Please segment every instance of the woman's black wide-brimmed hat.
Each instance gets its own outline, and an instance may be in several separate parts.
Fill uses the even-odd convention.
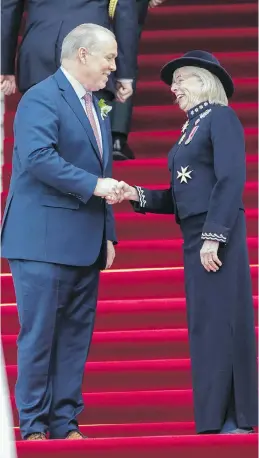
[[[191,51],[185,54],[181,57],[173,60],[164,65],[161,71],[161,78],[166,84],[171,85],[172,83],[173,73],[179,68],[186,66],[194,66],[206,69],[218,77],[222,84],[225,90],[227,97],[229,98],[233,95],[234,91],[234,85],[232,79],[226,70],[222,67],[220,63],[215,56],[208,52],[200,50],[194,50],[196,51]]]

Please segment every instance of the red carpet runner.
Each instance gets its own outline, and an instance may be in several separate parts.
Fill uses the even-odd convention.
[[[180,232],[171,216],[135,215],[127,203],[116,208],[118,234],[121,241],[118,247],[116,261],[112,272],[102,273],[96,326],[83,389],[86,408],[80,417],[81,430],[91,439],[84,441],[53,441],[29,443],[20,441],[17,415],[13,396],[17,372],[16,359],[16,339],[19,328],[13,286],[7,263],[2,262],[2,336],[15,425],[19,458],[74,458],[157,458],[161,455],[165,458],[255,458],[257,454],[257,435],[243,436],[195,436],[189,353],[187,336]],[[188,50],[202,48],[215,53],[234,78],[237,89],[232,103],[245,127],[247,151],[247,183],[244,196],[247,212],[248,241],[256,318],[258,314],[258,302],[257,253],[258,249],[257,218],[258,169],[257,164],[257,3],[252,0],[218,0],[216,6],[214,0],[199,0],[195,6],[191,0],[173,1],[150,12],[139,55],[140,75],[130,143],[136,154],[137,160],[125,163],[116,163],[114,167],[115,177],[133,184],[161,187],[168,185],[167,153],[177,137],[184,118],[172,104],[169,90],[159,80],[159,69],[170,58]],[[6,99],[2,204],[4,203],[9,184],[13,143],[12,124],[19,96]]]

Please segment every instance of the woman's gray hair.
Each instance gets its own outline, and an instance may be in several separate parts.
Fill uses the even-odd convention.
[[[191,66],[185,66],[175,71],[175,75],[178,70],[187,70],[191,74],[197,76],[200,80],[202,84],[201,97],[202,101],[208,100],[211,103],[217,103],[223,105],[228,105],[228,99],[226,93],[222,84],[218,77],[207,70],[199,67]]]
[[[89,52],[96,51],[100,50],[103,42],[109,38],[115,39],[115,35],[109,30],[101,26],[94,24],[82,24],[73,29],[64,39],[62,44],[61,55],[60,60],[67,59],[73,59],[75,58],[80,47],[85,47]]]

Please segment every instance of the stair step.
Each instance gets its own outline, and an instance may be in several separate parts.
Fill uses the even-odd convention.
[[[73,456],[80,458],[90,457],[95,458],[156,458],[161,455],[164,458],[170,458],[174,457],[181,458],[209,458],[219,458],[231,458],[229,457],[242,458],[246,457],[253,458],[257,458],[257,444],[258,438],[256,434],[245,435],[231,437],[224,435],[206,435],[158,437],[140,437],[90,439],[82,441],[59,441],[55,440],[45,441],[41,443],[35,442],[22,441],[17,443],[17,447],[19,458],[47,458],[45,456],[59,458],[69,458]],[[162,409],[159,405],[159,414]]]
[[[187,435],[191,435],[195,434],[195,422],[162,422],[160,423],[137,423],[115,424],[106,424],[80,425],[80,431],[86,436],[90,438],[123,437],[157,436]],[[14,433],[17,440],[21,440],[20,432],[18,427],[14,427]]]
[[[165,171],[168,177],[167,155],[174,144],[178,141],[180,134],[180,129],[184,119],[179,119],[178,125],[176,130],[162,130],[132,131],[129,136],[129,143],[135,154],[137,159],[133,161],[121,162],[115,162],[113,168],[117,178],[117,171],[130,170],[134,169],[134,174],[131,179],[138,179],[138,167],[141,166],[140,175],[142,181],[145,176],[145,185],[150,177],[150,182],[158,184],[168,180],[161,179],[161,171]],[[258,179],[258,128],[249,127],[244,129],[246,140],[247,162],[247,179],[255,181]],[[11,165],[13,150],[13,137],[7,137],[4,141],[4,158],[3,175],[4,184],[3,189],[6,190],[9,185],[9,178],[11,171]],[[151,169],[154,165],[159,167],[159,174],[153,173],[152,178],[148,173],[144,174],[143,171],[146,165],[148,168],[148,172],[151,173]],[[252,160],[253,164],[249,164]],[[153,163],[154,159],[157,162]]]
[[[159,360],[170,359],[185,359],[190,357],[189,353],[188,332],[186,328],[180,329],[162,329],[144,330],[124,331],[94,332],[90,352],[87,362],[148,360],[153,359]],[[17,348],[16,343],[17,339],[17,335],[2,335],[2,342],[6,365],[17,365]],[[256,328],[256,334],[258,337],[258,328]]]
[[[108,270],[101,273],[101,277],[99,293],[99,298],[107,300],[151,298],[172,297],[181,297],[185,295],[184,284],[184,271],[183,267],[165,267],[163,268],[126,270]],[[11,274],[1,274],[2,303],[10,303],[15,302],[15,297],[12,277]],[[257,265],[250,265],[253,289],[253,294],[257,296],[258,284],[258,272]]]
[[[85,367],[84,377],[82,387],[83,392],[89,393],[94,392],[115,392],[134,391],[139,390],[144,391],[178,389],[192,389],[191,370],[191,364],[189,359],[169,359],[167,360],[109,361],[95,362],[88,362]],[[7,374],[9,387],[11,395],[13,395],[17,377],[17,365],[7,366]]]
[[[133,111],[132,128],[133,131],[151,130],[155,127],[156,130],[175,130],[179,132],[179,130],[186,119],[184,113],[180,111],[178,107],[172,104],[173,105],[143,106],[136,106]],[[248,103],[235,103],[231,104],[232,107],[236,112],[244,127],[248,127],[257,128],[258,126],[257,120],[258,108],[257,102],[252,102]],[[6,112],[4,116],[4,121],[5,137],[13,137],[13,124],[15,112]]]
[[[114,331],[104,332],[94,331],[88,362],[121,361],[147,360],[154,359],[160,360],[181,358],[185,359],[190,357],[189,353],[188,332],[184,327],[183,329],[138,330],[130,331]],[[6,365],[17,365],[17,335],[2,335],[2,342]]]
[[[122,423],[171,422],[192,422],[194,417],[193,410],[192,390],[166,390],[164,391],[154,391],[144,392],[146,391],[103,393],[91,393],[83,394],[83,400],[86,407],[78,418],[80,423],[99,424]],[[13,398],[12,400],[15,427],[18,422],[17,413]]]
[[[127,268],[150,267],[158,267],[169,266],[176,267],[183,264],[182,239],[178,240],[164,240],[130,241],[124,241],[120,242],[116,251],[116,260],[114,264],[114,268],[119,269]],[[248,238],[247,243],[248,241],[249,259],[251,264],[257,264],[258,258],[258,237]]]
[[[168,129],[178,130],[180,125],[185,121],[185,117],[184,113],[179,112],[179,108],[172,104],[173,105],[143,106],[138,106],[134,108],[133,113],[132,127],[133,131],[139,131],[152,129],[152,126],[155,126],[156,130],[170,130]],[[237,115],[244,127],[258,128],[258,123],[257,119],[258,111],[258,102],[249,103],[239,103],[231,104],[232,108],[236,111]]]
[[[152,160],[165,161],[163,162],[158,162],[159,172],[160,174],[162,168],[168,173],[167,158],[169,152],[172,147],[179,138],[180,130],[171,130],[160,130],[132,131],[129,136],[129,144],[135,154],[137,159],[142,160],[141,166],[144,167],[147,162],[147,167],[152,165]],[[258,131],[257,127],[254,128],[250,127],[244,129],[246,141],[247,165],[248,180],[256,181],[258,178]],[[138,168],[139,162],[133,161],[128,161],[114,164],[114,173],[116,174],[117,168],[121,170],[124,168],[125,170],[134,167],[134,178],[138,179]],[[157,178],[161,184],[161,182],[159,173],[157,174],[156,183],[158,183]],[[145,179],[149,178],[148,172]],[[179,119],[179,127],[181,123]],[[164,163],[166,166],[164,169]]]
[[[184,297],[180,298],[141,299],[109,301],[98,300],[97,313],[95,325],[95,331],[107,332],[108,331],[123,331],[140,330],[179,329],[187,327],[186,304]],[[2,334],[7,335],[14,335],[19,333],[19,326],[17,308],[15,303],[11,304],[2,305],[0,309],[1,317],[1,326]],[[255,314],[255,324],[258,325],[258,297],[254,295],[253,299]]]
[[[214,54],[220,62],[223,67],[228,71],[233,78],[237,78],[250,77],[254,78],[258,77],[258,55],[257,51],[252,51],[248,50],[242,51],[214,52]],[[138,54],[139,77],[138,81],[141,82],[145,80],[150,82],[160,80],[160,70],[166,62],[182,56],[182,53],[177,50],[174,52],[170,50],[166,53],[161,51],[156,54],[153,52],[150,54]],[[9,96],[8,101],[12,98]]]
[[[133,213],[116,213],[116,223],[118,238],[120,240],[144,240],[169,239],[182,238],[179,226],[175,223],[173,215],[160,215],[148,214],[144,215]],[[257,237],[258,229],[258,210],[247,210],[246,215],[247,233],[249,237]]]
[[[226,0],[221,5],[217,1],[217,5],[213,4],[179,5],[175,4],[171,5],[167,3],[159,8],[150,9],[145,24],[145,30],[171,29],[173,24],[173,29],[206,28],[209,24],[210,28],[218,28],[243,27],[245,25],[252,27],[257,27],[257,3],[251,2],[236,4],[225,4]],[[26,14],[24,15],[19,35],[23,36],[25,28]],[[18,40],[21,41],[21,36]]]
[[[258,204],[258,182],[250,182],[246,184],[245,189],[243,197],[244,204],[246,209],[252,209],[257,208]],[[128,201],[124,201],[119,205],[115,205],[113,209],[115,214],[123,212],[124,213],[133,213],[134,211],[131,205]],[[169,187],[169,178],[168,181],[163,184],[159,185],[153,185],[147,184],[146,187],[150,189],[157,190],[161,190],[165,189]],[[7,197],[8,193],[6,191],[1,193],[1,208],[2,212],[4,211]],[[119,177],[117,178],[120,180],[123,178]],[[135,184],[134,182],[130,182],[130,184]],[[140,183],[143,184],[141,180],[138,184]],[[114,177],[115,179],[115,174]]]
[[[204,49],[204,43],[206,43],[206,49],[209,49],[213,53],[219,52],[250,51],[257,51],[257,37],[258,31],[257,27],[240,27],[227,29],[217,28],[206,28],[200,29],[190,28],[178,30],[179,29],[148,31],[143,32],[139,50],[140,54],[161,53],[161,48],[164,53],[184,53],[190,51],[190,49]]]
[[[141,214],[126,212],[128,213],[116,213],[116,224],[118,240],[146,240],[169,239],[177,239],[182,238],[179,225],[175,223],[174,215],[159,215],[151,214],[141,215]],[[258,210],[252,209],[248,209],[246,212],[246,221],[248,237],[257,237],[258,233]]]
[[[166,105],[175,97],[173,97],[169,86],[165,85],[162,81],[152,81],[140,80],[137,85],[137,91],[135,101],[135,106],[162,105],[162,104]],[[258,98],[258,78],[254,77],[248,78],[242,78],[234,79],[235,90],[234,95],[231,100],[231,104],[236,103],[255,102]],[[157,76],[159,77],[159,73]]]
[[[139,80],[137,84],[137,91],[135,99],[135,106],[145,106],[157,104],[168,104],[172,97],[169,87],[159,80],[159,73],[158,71],[156,80]],[[231,101],[233,103],[255,102],[258,98],[258,77],[244,77],[234,79],[235,91]],[[6,112],[14,112],[21,98],[21,94],[18,93],[13,96],[8,97],[6,105]]]
[[[253,209],[258,207],[258,182],[248,182],[245,186],[244,194],[243,195],[243,199],[244,205],[246,209]],[[114,205],[114,211],[115,215],[122,212],[125,213],[133,213],[134,211],[132,207],[128,201],[124,201],[119,205]],[[146,184],[146,188],[156,190],[162,190],[168,188],[170,182],[168,179],[164,184],[158,185]],[[135,184],[135,180],[132,182],[129,184]],[[122,180],[119,176],[117,179]],[[136,184],[143,183],[141,181]]]
[[[174,6],[179,5],[179,6],[186,5],[187,8],[189,8],[189,5],[193,5],[193,0],[167,0],[166,2],[159,6],[159,8],[163,8],[170,5],[170,6]],[[217,0],[217,5],[226,4],[226,1],[227,1],[228,4],[232,4],[234,7],[239,4],[245,4],[245,5],[253,3],[257,5],[257,0],[221,0]],[[215,4],[215,0],[197,0],[195,3],[199,5]]]
[[[181,5],[167,6],[167,3],[162,7],[150,9],[145,25],[145,30],[160,30],[158,29],[168,30],[175,29],[173,30],[186,29],[207,28],[207,27],[220,29],[242,27],[245,25],[251,27],[257,27],[257,18],[258,8],[256,3],[234,4],[220,4],[209,5],[200,4],[190,5]],[[224,34],[224,30],[220,32]]]
[[[227,52],[217,52],[215,55],[232,76],[237,86],[236,93],[233,97],[233,101],[237,97],[238,102],[240,90],[239,87],[241,86],[242,90],[247,92],[247,94],[251,94],[250,88],[242,87],[246,85],[241,83],[248,78],[257,79],[258,59],[258,55],[257,51]],[[169,51],[171,54],[165,54],[160,51],[159,54],[139,54],[138,58],[139,74],[137,95],[135,99],[135,104],[140,104],[142,93],[150,90],[151,83],[160,84],[160,71],[163,65],[170,60],[180,57],[181,53],[176,54]],[[5,112],[15,111],[21,96],[20,92],[5,98]],[[161,94],[167,97],[166,103],[168,103],[168,87],[161,82],[162,89],[158,90]],[[145,91],[145,88],[147,81],[149,86]],[[152,92],[151,101],[154,95]]]
[[[113,167],[113,177],[131,184],[139,184],[146,186],[151,184],[155,186],[163,183],[167,185],[170,181],[170,173],[168,169],[168,159],[165,151],[165,157],[157,158],[136,159],[132,161],[122,161],[114,162]],[[130,141],[131,146],[138,143],[138,139],[146,150],[147,156],[152,145],[158,148],[160,143],[162,148],[165,149],[167,139],[168,145],[167,153],[169,150],[173,140],[171,132],[168,132],[168,138],[164,139],[164,143],[163,145],[162,137],[156,133],[145,134],[131,134]],[[258,160],[256,140],[257,141],[256,135],[247,134],[246,139],[246,147],[250,142],[250,148],[254,147],[254,154],[246,154],[246,172],[247,186],[251,182],[256,182],[258,179]],[[12,165],[8,165],[10,171]],[[150,157],[154,153],[151,151]]]
[[[193,421],[193,411],[192,390],[169,390],[167,391],[149,391],[117,392],[91,393],[83,394],[83,399],[85,408],[78,418],[80,423],[99,424],[122,423],[161,422],[172,422],[176,421],[185,422]],[[13,397],[12,403],[15,427],[18,423],[18,415]]]
[[[189,8],[189,5],[193,5],[193,0],[166,0],[164,4],[163,2],[159,7],[159,8],[163,8],[169,6],[173,6],[180,5],[178,6],[186,5],[187,9]],[[247,5],[252,3],[257,5],[257,1],[255,0],[217,0],[217,5],[226,4],[226,2],[233,5],[234,6],[241,4]],[[196,0],[195,4],[200,5],[216,4],[214,0]]]
[[[120,241],[116,250],[116,257],[113,265],[113,269],[140,268],[157,268],[166,266],[175,267],[183,264],[183,260],[182,239],[177,239],[175,240],[168,240],[124,241]],[[257,264],[258,260],[258,237],[251,237],[247,239],[249,255],[250,264]],[[6,273],[10,272],[8,261],[6,259],[2,259],[1,266],[1,272]]]

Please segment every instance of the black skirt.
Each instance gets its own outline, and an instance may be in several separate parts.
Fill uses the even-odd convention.
[[[223,264],[217,273],[207,272],[202,265],[200,259],[200,250],[204,241],[201,238],[202,230],[206,217],[206,213],[182,220],[180,224],[184,240],[184,259],[188,325],[193,383],[194,404],[196,427],[198,433],[211,430],[220,430],[223,426],[232,390],[234,397],[237,422],[240,428],[256,426],[258,417],[257,402],[257,371],[256,348],[254,314],[251,281],[247,247],[245,215],[241,209],[227,245],[220,245],[218,255]]]

